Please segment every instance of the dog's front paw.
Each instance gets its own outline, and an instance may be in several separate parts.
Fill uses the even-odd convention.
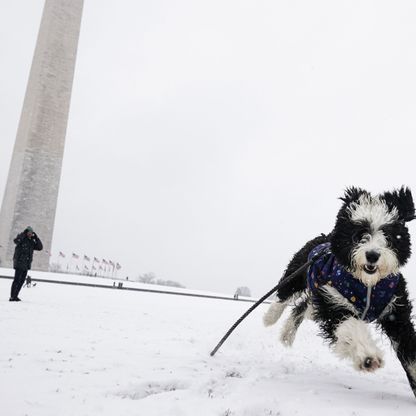
[[[367,372],[372,372],[384,366],[384,361],[382,357],[381,356],[377,356],[371,357],[369,356],[364,359],[359,366],[359,370]]]
[[[334,345],[334,352],[342,358],[347,358],[351,359],[355,369],[359,371],[372,372],[384,366],[383,354],[372,338],[370,332],[366,323],[355,318],[349,318],[341,323],[336,330],[337,341]]]

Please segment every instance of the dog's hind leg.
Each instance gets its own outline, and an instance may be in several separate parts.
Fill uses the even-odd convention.
[[[267,327],[272,325],[276,323],[277,321],[281,316],[288,303],[288,301],[280,302],[282,301],[273,301],[270,306],[266,313],[264,314],[263,319],[263,324]]]
[[[288,284],[287,287],[282,290],[279,290],[276,295],[276,299],[271,303],[269,308],[263,317],[263,324],[267,327],[272,325],[276,323],[281,316],[288,304],[292,301],[298,298],[303,292],[303,290],[295,290],[296,286],[290,288]],[[300,276],[300,279],[297,277],[299,279],[297,280],[304,279],[304,276]]]
[[[272,302],[268,310],[263,317],[263,322],[266,327],[275,324],[282,314],[287,305],[293,300],[296,299],[304,293],[306,289],[306,271],[294,276],[288,281],[281,285],[276,294],[276,301]],[[299,251],[294,255],[282,277],[281,282],[307,262],[308,259],[308,255],[313,248],[322,243],[328,241],[328,236],[322,235],[310,241]]]
[[[303,321],[307,312],[308,308],[311,307],[308,297],[302,299],[299,303],[294,306],[281,332],[280,339],[283,345],[288,346],[292,346],[296,336],[297,331],[300,325]]]

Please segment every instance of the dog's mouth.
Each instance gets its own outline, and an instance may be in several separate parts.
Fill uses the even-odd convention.
[[[363,269],[366,273],[371,275],[372,274],[377,273],[375,272],[379,269],[378,268],[376,265],[370,264],[365,264],[363,267]]]

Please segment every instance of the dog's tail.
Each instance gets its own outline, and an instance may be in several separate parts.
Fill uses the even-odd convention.
[[[263,319],[263,324],[267,327],[272,325],[276,323],[281,316],[283,312],[287,305],[287,304],[286,300],[285,302],[273,301],[270,305],[270,306],[266,313],[264,314]]]

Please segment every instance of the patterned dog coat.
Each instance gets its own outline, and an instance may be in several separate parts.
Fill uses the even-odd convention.
[[[309,253],[308,260],[320,252],[325,252],[329,254],[319,257],[309,268],[307,274],[307,283],[313,297],[321,286],[328,285],[333,287],[356,308],[360,315],[361,319],[371,322],[377,319],[394,296],[399,280],[400,274],[395,275],[391,274],[380,280],[374,287],[367,287],[359,280],[347,271],[338,262],[330,250],[330,243],[325,243],[317,246]],[[366,298],[370,295],[370,299]]]

